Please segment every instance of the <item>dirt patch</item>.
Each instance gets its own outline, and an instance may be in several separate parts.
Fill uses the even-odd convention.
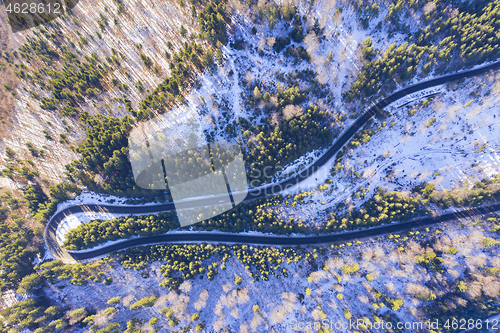
[[[303,111],[303,108],[300,106],[291,105],[287,105],[283,110],[283,117],[287,120],[288,120],[298,115],[302,115]]]

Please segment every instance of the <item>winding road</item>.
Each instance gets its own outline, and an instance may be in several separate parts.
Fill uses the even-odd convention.
[[[47,247],[57,259],[67,262],[72,262],[97,258],[112,252],[135,246],[150,244],[172,242],[209,242],[240,243],[262,245],[280,245],[285,246],[322,244],[339,242],[385,234],[408,229],[462,218],[466,216],[486,214],[500,209],[500,203],[465,209],[436,216],[423,217],[404,222],[374,227],[364,230],[314,236],[262,236],[258,235],[204,232],[180,232],[151,236],[132,238],[111,245],[84,251],[69,251],[60,247],[57,241],[56,234],[59,223],[66,217],[76,213],[87,212],[94,212],[124,214],[152,214],[176,209],[173,203],[142,206],[129,206],[97,204],[79,205],[70,206],[55,213],[49,221],[45,229],[44,240]],[[343,133],[323,155],[311,165],[299,173],[279,183],[249,190],[245,202],[278,194],[284,190],[305,180],[326,164],[355,134],[374,115],[388,105],[412,93],[457,80],[482,74],[488,71],[500,68],[500,60],[474,69],[462,71],[427,80],[404,88],[376,102],[349,127]],[[193,199],[186,204],[186,208],[193,208],[219,202],[219,198],[213,197],[209,199],[205,198]]]

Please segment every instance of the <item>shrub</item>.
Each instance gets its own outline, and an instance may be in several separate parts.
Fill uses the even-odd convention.
[[[240,285],[242,282],[243,281],[241,277],[237,276],[236,276],[234,280],[234,282],[236,285]]]
[[[38,288],[40,288],[42,282],[42,278],[36,273],[34,273],[24,277],[21,281],[17,290],[18,293],[27,294],[31,294],[35,292]]]
[[[84,316],[86,311],[85,312],[85,308],[80,308],[75,310],[70,313],[70,317],[75,319]]]
[[[359,271],[359,265],[356,263],[355,263],[351,265],[344,265],[342,268],[342,272],[349,275],[358,271]]]
[[[450,247],[448,251],[446,252],[449,254],[454,255],[459,251],[454,247]]]
[[[115,305],[120,303],[121,302],[121,298],[119,297],[116,297],[112,298],[109,300],[107,302],[108,305]]]
[[[142,53],[141,52],[140,57],[144,65],[149,68],[151,67],[153,63],[151,59],[151,58]]]
[[[151,296],[150,298],[146,297],[132,304],[130,307],[131,310],[137,310],[143,307],[149,307],[153,306],[157,298],[156,296]]]
[[[345,309],[347,310],[344,310],[344,315],[345,319],[350,320],[352,317],[351,313],[349,309]]]
[[[103,311],[104,315],[108,316],[112,314],[116,309],[113,307],[109,307]]]
[[[500,242],[496,241],[495,239],[488,237],[484,237],[482,241],[483,247],[488,248],[486,247],[491,247],[499,244]]]
[[[436,119],[434,116],[433,118],[429,119],[430,120],[426,123],[426,127],[430,127],[431,126],[435,123]]]

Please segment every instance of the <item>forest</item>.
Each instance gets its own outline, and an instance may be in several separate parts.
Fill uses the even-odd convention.
[[[144,197],[148,201],[154,200],[165,201],[165,194],[159,191],[151,193],[135,186],[127,157],[127,136],[134,123],[151,117],[155,114],[165,112],[176,103],[183,103],[183,90],[196,83],[196,78],[192,73],[206,69],[211,70],[214,65],[214,48],[218,49],[227,42],[226,25],[228,21],[224,1],[213,3],[203,1],[192,4],[201,8],[197,15],[203,32],[197,37],[208,40],[212,46],[207,48],[194,41],[184,43],[178,52],[172,52],[173,46],[171,42],[166,43],[165,57],[170,60],[169,66],[171,74],[139,103],[139,110],[132,109],[130,100],[124,95],[121,100],[132,117],[117,118],[98,115],[92,117],[86,112],[80,113],[80,104],[85,103],[84,98],[97,96],[104,90],[110,88],[103,83],[110,78],[113,85],[124,91],[130,88],[113,77],[113,71],[121,66],[121,61],[126,59],[123,54],[112,48],[112,56],[106,56],[104,61],[95,53],[83,56],[84,60],[80,60],[80,49],[88,43],[88,39],[78,32],[80,39],[77,46],[69,38],[65,38],[61,32],[60,24],[55,21],[33,30],[33,34],[28,36],[26,42],[19,48],[19,52],[12,56],[7,52],[3,55],[9,59],[19,60],[23,59],[29,63],[41,62],[40,68],[30,70],[22,63],[17,74],[50,93],[51,98],[43,97],[31,90],[30,95],[39,101],[41,108],[48,110],[60,110],[63,116],[77,118],[81,126],[87,128],[86,141],[73,149],[83,155],[81,159],[67,166],[67,176],[73,182],[86,186],[90,189],[130,197]],[[94,176],[99,173],[106,178],[106,183],[102,188],[94,182]],[[140,52],[141,59],[146,67],[153,67],[150,59]],[[102,31],[106,30],[107,22],[105,15],[101,14]],[[142,83],[138,81],[136,88],[143,91]],[[141,52],[141,45],[137,44],[137,50]],[[65,143],[65,139],[62,135],[60,142]],[[6,170],[10,175],[12,170]]]
[[[49,196],[46,195],[40,185],[35,182],[34,184],[29,184],[23,191],[24,199],[34,218],[39,221],[46,222],[54,214],[57,209],[57,204],[73,198],[81,193],[81,189],[74,184],[66,183],[60,183],[54,186],[49,186]]]
[[[247,146],[249,151],[245,153],[245,158],[249,171],[248,176],[249,182],[253,188],[265,182],[270,182],[270,178],[274,175],[276,171],[310,151],[327,147],[331,142],[333,138],[333,133],[329,119],[329,115],[325,111],[320,111],[318,107],[312,105],[307,108],[303,115],[295,115],[290,119],[286,119],[267,130],[265,126],[260,127],[256,133],[255,139],[248,139]],[[262,170],[268,170],[263,173]]]
[[[404,221],[419,216],[427,215],[431,212],[423,207],[421,198],[409,196],[405,197],[396,192],[386,192],[382,189],[378,188],[376,194],[369,200],[364,203],[360,209],[349,213],[338,216],[332,212],[331,217],[327,224],[327,231],[337,231],[347,229],[355,229],[361,226],[365,227],[378,225],[384,223],[389,223],[393,221]]]
[[[0,314],[7,320],[0,328],[0,332],[4,333],[12,332],[11,327],[18,327],[21,329],[30,329],[37,333],[43,333],[63,330],[64,328],[68,327],[67,321],[63,318],[64,314],[63,309],[59,306],[55,305],[49,306],[50,300],[45,297],[36,297],[16,303],[14,306],[4,309]]]
[[[110,240],[124,239],[133,236],[144,236],[164,233],[171,230],[181,229],[175,212],[146,216],[132,216],[103,221],[96,220],[78,226],[67,233],[64,247],[73,250],[78,250],[91,247]],[[226,212],[192,226],[196,230],[217,230],[229,232],[240,232],[254,230],[279,234],[289,234],[293,232],[304,232],[308,228],[301,222],[285,221],[278,218],[274,208],[278,206],[284,201],[281,195],[267,199],[262,199],[247,203],[243,203]],[[299,196],[287,198],[291,201],[299,201],[303,197]]]
[[[95,311],[91,308],[81,308],[71,310],[60,306],[44,295],[43,289],[47,283],[52,284],[65,280],[70,279],[70,283],[76,285],[84,285],[90,282],[98,283],[101,282],[105,285],[112,284],[112,277],[105,278],[104,273],[98,269],[107,261],[102,260],[87,264],[64,264],[59,261],[50,260],[31,268],[32,274],[25,276],[19,286],[18,293],[27,293],[34,296],[34,297],[18,302],[13,306],[5,309],[0,313],[5,320],[0,328],[0,332],[12,332],[11,328],[28,329],[35,333],[65,332],[72,330],[72,326],[82,327],[93,324],[92,320],[95,316]],[[69,317],[66,315],[69,311]]]
[[[94,52],[80,61],[76,46],[61,35],[55,22],[37,30],[19,50],[18,54],[28,62],[37,57],[44,65],[38,70],[27,71],[26,66],[17,66],[16,75],[29,80],[52,94],[50,99],[31,92],[45,110],[60,110],[63,116],[77,118],[86,130],[85,142],[74,148],[83,157],[67,166],[67,177],[75,183],[103,192],[164,202],[170,197],[162,191],[146,191],[135,186],[127,156],[127,136],[135,122],[148,119],[158,112],[166,112],[175,103],[182,103],[185,90],[198,82],[194,73],[215,67],[214,57],[228,41],[226,27],[229,22],[224,3],[205,4],[197,18],[201,28],[200,38],[207,40],[213,47],[206,50],[197,42],[186,43],[176,54],[167,44],[164,56],[170,60],[171,76],[167,78],[133,110],[125,94],[121,99],[131,115],[121,119],[105,115],[92,116],[78,107],[85,98],[95,96],[105,89],[103,82],[112,76],[114,67],[119,67],[124,55],[115,51],[103,61]],[[102,332],[138,331],[139,321],[132,318],[123,329],[119,323],[111,322],[100,328],[94,324],[96,312],[87,308],[73,309],[61,308],[44,297],[41,289],[48,283],[53,285],[65,280],[74,285],[99,283],[102,288],[113,283],[113,278],[103,273],[100,266],[106,262],[66,265],[58,261],[47,261],[33,268],[32,264],[37,253],[43,254],[42,242],[43,230],[40,226],[31,230],[26,227],[24,204],[37,221],[46,221],[55,211],[58,203],[67,200],[81,192],[76,185],[68,183],[48,186],[32,168],[34,162],[15,160],[13,151],[5,150],[10,161],[1,174],[27,183],[20,201],[8,193],[0,196],[0,279],[2,292],[11,289],[36,296],[0,312],[4,319],[0,332],[12,332],[11,327],[32,329],[35,333],[68,331],[74,325]],[[361,73],[344,97],[348,100],[367,98],[390,88],[394,77],[400,82],[409,80],[416,75],[426,76],[431,72],[444,73],[499,57],[500,0],[486,4],[460,8],[460,15],[451,17],[443,2],[436,1],[438,9],[423,18],[429,24],[401,46],[391,45],[379,60],[370,38],[362,44],[362,55],[366,62]],[[437,191],[432,184],[425,183],[413,189],[409,196],[380,189],[358,209],[348,213],[344,206],[329,215],[324,227],[318,230],[307,225],[302,220],[284,219],[277,209],[306,204],[310,193],[271,198],[242,204],[227,212],[193,226],[193,230],[217,230],[229,232],[258,231],[280,234],[336,232],[404,220],[429,213],[428,206],[431,202],[444,209],[451,207],[472,207],[500,199],[499,178],[477,182],[466,195],[457,195],[455,191]],[[317,252],[324,249],[270,248],[197,244],[140,247],[116,255],[125,268],[141,269],[153,261],[162,261],[163,287],[175,292],[184,280],[204,278],[212,280],[236,259],[245,266],[253,281],[289,277],[284,263],[308,264],[307,268],[318,269]],[[246,142],[240,143],[246,159],[256,170],[271,166],[272,172],[248,175],[259,184],[269,181],[269,175],[311,150],[326,147],[334,137],[329,114],[311,104],[300,114],[271,125],[271,121],[251,127],[241,124]],[[96,220],[69,231],[64,247],[75,250],[89,248],[107,241],[163,233],[181,228],[174,213],[162,213],[152,216],[131,216],[105,221]],[[466,273],[463,280],[450,292],[425,299],[424,311],[430,317],[444,321],[457,315],[483,318],[499,311],[494,297],[469,298],[466,306],[453,309],[449,306],[472,284],[480,282],[475,274]],[[293,22],[293,30],[290,36],[278,38],[273,48],[299,60],[310,60],[304,47],[289,44],[301,42],[305,35],[293,9],[267,7],[261,9],[272,27],[280,17]],[[309,93],[292,84],[274,93],[252,83],[248,86],[254,102],[270,100],[270,93],[277,98],[277,110],[282,110],[288,105],[301,105]],[[443,253],[428,251],[414,258],[418,264],[431,272],[443,272]],[[416,1],[399,1],[392,3],[386,20],[396,27],[404,6],[416,7]],[[375,131],[365,127],[349,144],[350,149],[366,143]],[[402,300],[376,292],[376,300],[395,310],[402,306]],[[140,299],[131,305],[132,310],[151,306],[157,296]],[[167,307],[161,313],[176,327],[176,318]],[[344,265],[342,272],[348,275],[356,273],[360,266]],[[478,267],[486,277],[499,274],[490,267]],[[44,154],[31,144],[26,145],[33,157]],[[140,53],[144,66],[154,68],[150,58]],[[204,324],[193,318],[195,331],[203,331]],[[129,88],[114,79],[112,83],[123,91]],[[104,185],[95,181],[95,174],[104,176]],[[101,30],[106,28],[106,18],[101,15]],[[235,276],[234,285],[242,284],[242,277]],[[3,58],[16,59],[17,55],[5,53]],[[485,241],[485,249],[496,242],[490,239]],[[319,37],[322,30],[317,25],[314,30]],[[80,48],[87,40],[83,37],[78,41]],[[373,6],[366,10],[374,13],[379,11]],[[384,321],[395,320],[386,313]],[[351,317],[350,310],[344,310],[345,317]],[[108,305],[121,303],[119,298]],[[106,313],[111,313],[116,309],[109,307]],[[60,48],[49,47],[48,41]],[[60,62],[61,70],[53,70]],[[304,293],[311,297],[311,288]],[[135,88],[141,90],[139,81]]]
[[[279,196],[243,203],[224,213],[191,226],[194,230],[205,231],[215,230],[234,233],[248,231],[256,231],[281,235],[296,233],[303,233],[314,234],[335,232],[385,224],[395,221],[405,221],[413,218],[430,214],[428,207],[431,202],[443,208],[453,207],[475,207],[481,204],[500,200],[500,191],[495,184],[500,184],[500,176],[492,180],[484,180],[476,183],[462,200],[458,200],[456,195],[449,191],[436,191],[432,183],[424,183],[415,187],[410,195],[404,195],[396,191],[387,192],[380,188],[357,210],[343,212],[346,204],[341,204],[337,209],[329,211],[329,216],[322,227],[318,228],[307,225],[303,220],[285,219],[276,212],[278,207],[294,207],[298,204],[307,204],[307,198],[313,192],[304,192],[293,196],[289,195],[285,197]],[[103,221],[95,220],[72,229],[66,234],[65,249],[78,250],[92,247],[110,240],[124,239],[134,236],[146,236],[164,233],[171,230],[179,230],[180,226],[175,213],[171,212],[148,216],[132,216]]]
[[[17,289],[22,279],[26,276],[33,273],[33,268],[31,263],[38,252],[42,251],[42,243],[43,229],[38,227],[33,230],[23,227],[26,221],[22,216],[23,204],[9,192],[0,195],[0,228],[1,232],[0,239],[0,291],[5,291],[9,289]]]
[[[464,3],[458,6],[460,13],[457,17],[452,15],[450,11],[444,9],[449,3],[445,1],[436,1],[437,8],[430,14],[425,14],[424,21],[429,24],[424,28],[420,28],[415,34],[411,35],[408,41],[398,46],[394,44],[384,51],[380,59],[372,60],[375,52],[371,44],[371,40],[365,41],[363,48],[363,55],[367,60],[357,78],[348,91],[344,91],[343,96],[348,102],[358,98],[368,98],[375,94],[379,97],[395,87],[394,79],[398,82],[403,82],[412,78],[419,73],[423,77],[427,76],[432,70],[437,75],[476,65],[488,61],[496,59],[500,56],[500,37],[497,32],[500,28],[500,0],[470,4]],[[414,6],[417,2],[407,3],[399,0],[396,5],[391,5],[391,9],[387,15],[386,20],[390,22],[398,22],[400,16],[408,10],[405,6]]]
[[[317,250],[287,248],[281,249],[276,248],[256,247],[245,245],[235,245],[231,246],[206,244],[186,244],[182,245],[161,245],[135,248],[129,251],[117,254],[121,263],[125,268],[141,269],[153,261],[164,261],[161,270],[165,278],[160,285],[166,287],[170,290],[176,290],[184,280],[207,277],[210,281],[221,271],[227,269],[227,262],[233,257],[239,260],[250,273],[254,281],[267,280],[269,275],[274,275],[278,278],[288,276],[286,269],[281,268],[282,264],[297,263],[305,259],[313,260],[312,254]]]

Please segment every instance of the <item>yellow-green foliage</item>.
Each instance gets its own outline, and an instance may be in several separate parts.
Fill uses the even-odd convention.
[[[349,320],[349,319],[353,318],[352,317],[351,313],[349,309],[345,309],[347,310],[344,310],[344,315],[345,319]]]
[[[389,223],[397,220],[402,221],[428,212],[424,209],[419,209],[423,201],[418,197],[404,196],[396,192],[385,192],[383,189],[379,188],[373,198],[364,203],[361,209],[339,216],[332,216],[328,223],[328,229],[332,231],[357,228],[361,226],[373,226],[382,223]]]
[[[152,296],[150,297],[146,297],[134,303],[130,306],[130,310],[137,310],[143,307],[149,307],[153,306],[157,298],[156,296]]]
[[[349,275],[358,271],[359,271],[359,265],[356,263],[355,263],[351,265],[347,265],[347,264],[342,267],[342,272]]]
[[[454,255],[459,251],[454,247],[450,247],[448,251],[446,252],[449,254]]]
[[[75,310],[74,310],[70,313],[70,317],[73,318],[78,318],[84,315],[85,315],[85,308],[80,308]]]
[[[459,292],[465,292],[467,289],[466,283],[462,280],[460,281],[459,281],[457,285],[457,290],[458,288]]]
[[[115,305],[120,303],[121,302],[121,298],[119,297],[116,297],[112,298],[109,300],[107,302],[108,305]]]
[[[500,242],[496,241],[495,239],[488,237],[484,237],[482,241],[483,247],[488,248],[486,247],[491,247],[499,244]]]
[[[69,264],[64,264],[59,260],[45,262],[34,268],[38,271],[39,275],[45,277],[51,284],[62,279],[70,279],[70,283],[76,285],[86,285],[89,281],[93,281],[96,279],[96,275],[101,277],[105,274],[97,270],[108,260],[113,260],[109,258],[86,264],[79,263]]]
[[[112,314],[116,309],[113,307],[109,307],[103,311],[104,315],[108,316]]]
[[[429,119],[430,120],[426,123],[426,127],[430,127],[431,126],[435,123],[436,119],[434,116],[433,118]]]
[[[404,300],[399,298],[395,299],[390,298],[386,298],[385,301],[387,305],[391,307],[392,310],[396,311],[400,309],[404,304]]]

